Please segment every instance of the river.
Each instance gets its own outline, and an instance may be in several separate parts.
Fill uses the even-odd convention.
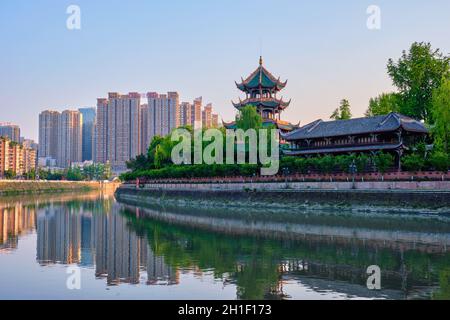
[[[351,215],[347,212],[306,212],[280,213],[255,212],[242,216],[231,209],[223,210],[153,205],[140,206],[116,201],[112,193],[85,193],[0,198],[0,299],[345,299],[450,299],[450,218],[442,215],[392,214]],[[374,265],[380,267],[380,290],[369,290],[367,286],[367,268]]]

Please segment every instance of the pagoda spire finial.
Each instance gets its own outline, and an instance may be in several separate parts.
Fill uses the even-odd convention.
[[[264,65],[263,64],[263,60],[262,56],[260,56],[259,63],[260,66]]]

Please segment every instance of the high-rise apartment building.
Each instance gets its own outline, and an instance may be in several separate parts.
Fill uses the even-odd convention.
[[[219,118],[218,114],[212,114],[212,127],[215,128],[219,128]]]
[[[206,105],[203,110],[202,113],[202,124],[203,128],[211,128],[212,126],[212,105],[211,103],[207,105]]]
[[[141,128],[141,150],[143,154],[146,154],[147,152],[149,142],[147,141],[148,133],[148,123],[147,119],[148,115],[148,106],[147,104],[143,104],[140,109],[141,115],[140,114]]]
[[[36,166],[36,150],[28,148],[23,145],[4,137],[0,137],[0,177],[5,177],[7,171],[15,176],[21,176],[32,171]]]
[[[193,104],[191,107],[191,126],[195,129],[201,128],[202,126],[202,97],[198,97],[200,98],[195,99]]]
[[[61,113],[60,117],[58,135],[58,150],[57,163],[59,167],[65,168],[70,167],[73,162],[82,162],[82,115],[79,111],[67,110]]]
[[[164,136],[168,135],[176,128],[180,126],[180,111],[179,94],[176,92],[169,92],[166,94],[160,94],[153,92],[147,94],[148,103],[142,113],[146,118],[146,128],[145,141],[144,145],[148,147],[154,136]]]
[[[202,98],[196,98],[193,104],[187,103],[180,104],[179,94],[175,91],[164,94],[153,92],[146,93],[147,104],[141,104],[141,95],[137,93],[131,93],[124,95],[117,93],[109,93],[108,99],[98,99],[96,120],[94,126],[94,161],[101,163],[109,162],[115,171],[121,171],[126,169],[126,161],[146,152],[151,142],[155,136],[166,136],[180,126],[190,125],[194,128],[202,128]],[[213,122],[212,106],[208,105],[206,109],[208,126],[212,126]]]
[[[95,142],[94,161],[98,163],[106,163],[108,159],[108,99],[97,99],[97,115],[95,125]]]
[[[179,124],[180,126],[184,126],[191,125],[191,110],[192,108],[190,103],[188,102],[182,102],[180,106],[180,117]]]
[[[140,98],[140,94],[135,92],[124,95],[117,93],[109,93],[108,99],[98,99],[97,104],[97,119],[95,127],[95,140],[96,152],[95,161],[102,163],[109,162],[114,170],[121,171],[126,169],[126,161],[131,159],[142,153],[141,111]]]
[[[80,108],[79,110],[83,116],[82,131],[82,161],[89,161],[94,159],[93,155],[94,131],[94,127],[96,115],[96,108]]]
[[[21,138],[21,143],[25,148],[32,149],[36,150],[37,153],[39,146],[35,141],[31,139]]]
[[[109,160],[113,168],[120,170],[126,169],[125,162],[141,154],[140,131],[140,95],[137,93],[130,93],[127,95],[120,95],[117,93],[110,93],[108,104],[108,147],[107,160]]]
[[[56,159],[58,155],[58,132],[60,116],[60,113],[56,111],[47,110],[40,113],[39,118],[39,157],[44,158],[51,158]]]
[[[0,123],[0,136],[9,138],[10,140],[15,142],[20,143],[20,126],[9,123]]]

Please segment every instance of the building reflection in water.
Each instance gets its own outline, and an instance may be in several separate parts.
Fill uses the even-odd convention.
[[[43,265],[55,263],[70,264],[79,263],[81,260],[81,216],[79,210],[58,205],[54,206],[52,205],[38,212],[37,219],[37,259],[39,263]]]
[[[116,285],[121,283],[140,284],[141,272],[147,273],[146,283],[150,285],[161,284],[173,285],[179,282],[178,273],[164,262],[164,258],[155,255],[150,246],[146,237],[140,237],[130,229],[125,218],[117,212],[121,207],[117,204],[113,204],[109,213],[97,212],[93,209],[64,205],[51,205],[37,213],[37,260],[42,265],[46,265],[58,263],[63,264],[78,264],[82,266],[95,268],[96,278],[106,278],[108,285]]]
[[[311,234],[295,240],[258,237],[239,234],[232,227],[233,219],[222,222],[228,232],[215,232],[198,226],[203,226],[204,215],[194,216],[189,212],[168,212],[152,208],[141,208],[130,205],[115,203],[114,199],[101,197],[92,198],[68,199],[61,201],[34,202],[28,205],[18,201],[0,204],[0,254],[14,250],[18,247],[19,237],[36,232],[36,260],[43,266],[55,264],[76,264],[94,270],[96,279],[101,279],[109,285],[129,284],[170,285],[180,284],[180,272],[189,273],[199,279],[208,274],[212,274],[215,281],[222,281],[224,286],[231,285],[236,286],[236,297],[242,299],[280,299],[289,298],[289,290],[285,292],[285,287],[297,283],[316,292],[337,292],[350,296],[374,298],[374,293],[365,290],[366,270],[368,265],[377,264],[383,268],[383,285],[390,290],[388,298],[429,297],[431,291],[435,297],[450,298],[448,262],[450,257],[446,246],[449,242],[448,226],[430,224],[429,228],[436,228],[439,232],[430,233],[435,240],[444,241],[442,245],[413,242],[412,247],[408,241],[398,239],[429,239],[428,233],[421,232],[395,231],[395,239],[381,243],[376,240],[368,241],[354,237],[333,237]],[[338,231],[345,235],[347,227],[339,227]],[[309,232],[316,230],[311,225],[307,225]],[[427,226],[421,224],[420,230],[426,230]],[[263,224],[267,228],[277,225]],[[162,216],[171,221],[161,221]],[[215,227],[220,227],[221,223],[215,222]],[[377,234],[367,230],[366,234]],[[327,227],[326,232],[335,230]]]
[[[32,232],[36,227],[36,213],[35,208],[31,206],[29,207],[18,204],[17,205],[4,207],[0,207],[0,253],[6,252],[17,249],[19,237],[24,236]]]

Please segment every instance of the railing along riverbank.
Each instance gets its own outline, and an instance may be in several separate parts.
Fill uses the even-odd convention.
[[[373,189],[374,185],[385,189],[389,189],[396,186],[402,187],[421,186],[427,189],[441,189],[448,190],[448,185],[450,181],[450,173],[446,173],[431,171],[429,172],[407,172],[373,173],[356,174],[354,175],[344,173],[328,174],[318,174],[314,173],[308,174],[281,175],[273,176],[257,176],[249,177],[244,176],[226,177],[204,178],[182,178],[160,179],[139,179],[125,182],[124,185],[128,186],[132,185],[142,187],[148,185],[185,185],[208,184],[212,185],[217,184],[221,185],[226,184],[249,184],[253,185],[268,184],[303,185],[297,183],[302,183],[305,187],[309,188],[313,186],[317,188],[322,185],[325,186],[343,187],[350,183],[352,189],[359,188],[357,187]]]

